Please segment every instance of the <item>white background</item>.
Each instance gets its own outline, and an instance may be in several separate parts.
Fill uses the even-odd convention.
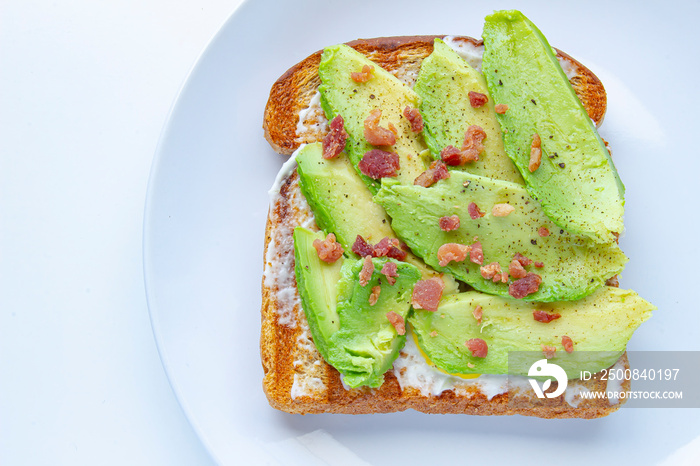
[[[148,178],[158,139],[175,97],[201,51],[237,6],[239,0],[107,0],[5,0],[0,5],[0,464],[17,465],[160,465],[205,465],[213,463],[180,408],[161,366],[151,328],[145,296],[142,254],[142,225]],[[623,16],[586,11],[596,23],[585,37],[552,21],[546,24],[555,45],[570,36],[566,49],[598,72],[611,96],[607,127],[618,128],[613,149],[633,146],[642,150],[617,159],[623,175],[635,169],[635,154],[660,166],[625,180],[630,194],[658,190],[658,203],[628,206],[627,220],[664,246],[659,254],[637,256],[624,277],[628,284],[651,283],[639,292],[660,307],[653,325],[645,325],[634,338],[646,348],[697,349],[697,331],[688,330],[688,313],[696,312],[696,267],[690,267],[697,256],[697,174],[672,162],[697,157],[694,108],[700,103],[693,82],[698,70],[696,49],[677,47],[697,42],[696,9],[678,14],[679,2],[662,7],[648,1]],[[665,417],[658,413],[628,411],[591,429],[590,439],[657,429],[676,435],[672,445],[658,445],[661,458],[698,435],[672,420],[687,421],[687,414],[676,411]],[[364,432],[366,418],[288,417],[265,408],[260,430],[270,418],[277,430],[306,432],[339,424]],[[400,24],[381,25],[357,22],[350,37],[408,33]],[[447,30],[415,31],[421,33],[461,31],[462,19],[441,15]],[[514,442],[537,441],[518,427],[503,432]],[[342,439],[359,452],[367,442],[360,434]],[[463,421],[495,431],[500,420]],[[472,434],[469,447],[475,451],[488,440]],[[681,240],[669,241],[669,225],[688,226],[673,236]],[[372,418],[382,426],[406,417]],[[297,59],[265,67],[285,69]],[[624,240],[631,250],[642,234]],[[655,418],[670,425],[639,425]],[[628,422],[624,431],[611,431],[617,422]],[[513,422],[522,428],[532,424],[516,417]],[[302,36],[314,36],[318,31],[305,28]],[[440,420],[411,416],[433,425]],[[616,30],[621,23],[630,30],[628,34]],[[604,42],[615,37],[616,50]],[[664,47],[667,36],[677,46]],[[293,52],[303,56],[315,47]],[[632,116],[637,126],[624,125]],[[694,338],[677,339],[678,332]],[[325,24],[323,34],[336,26]],[[563,424],[547,424],[553,431]],[[617,453],[614,444],[605,451]]]
[[[161,365],[149,321],[142,272],[142,222],[149,172],[160,133],[176,95],[203,48],[238,5],[239,0],[97,0],[7,0],[0,4],[0,465],[160,465],[201,465],[214,464],[181,411]]]

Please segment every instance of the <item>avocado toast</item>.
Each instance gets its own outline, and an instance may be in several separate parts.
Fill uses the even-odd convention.
[[[272,407],[299,413],[326,412],[363,413],[398,411],[410,408],[433,413],[520,414],[547,417],[599,417],[617,408],[604,400],[559,399],[539,401],[530,390],[508,391],[506,350],[535,350],[556,344],[563,355],[561,333],[570,333],[578,351],[608,349],[611,354],[597,362],[596,370],[627,362],[623,350],[633,330],[649,316],[651,307],[634,293],[603,285],[627,262],[615,242],[589,230],[576,234],[562,228],[538,206],[538,191],[529,189],[500,140],[501,115],[495,116],[495,102],[479,72],[478,57],[484,47],[472,38],[407,37],[357,41],[347,46],[330,47],[293,67],[272,88],[264,125],[269,142],[285,154],[306,143],[280,173],[271,193],[271,207],[267,224],[261,348],[265,374],[264,387]],[[463,70],[453,68],[445,75],[439,66],[463,66],[453,49],[476,62],[465,75],[466,83],[490,98],[478,122],[488,132],[479,163],[451,166],[450,176],[421,187],[413,182],[441,158],[440,152],[463,131],[441,122],[439,117],[480,107],[459,107],[466,99],[432,98],[423,91],[445,88],[438,76],[458,77]],[[378,124],[395,128],[391,151],[398,159],[396,176],[380,176],[359,166],[368,153],[380,147],[363,136],[367,118],[375,106],[382,110]],[[605,92],[596,77],[571,57],[556,53],[587,113],[599,123],[605,112]],[[541,276],[542,287],[517,299],[510,291],[515,276],[502,279],[510,258],[524,251],[535,261],[521,263],[528,274]],[[348,134],[343,153],[333,159],[324,159],[321,141],[327,133],[328,122],[341,114]],[[482,249],[487,261],[464,260],[438,264],[439,246],[451,243]],[[442,298],[438,311],[424,310],[410,293],[422,283],[439,281]],[[313,243],[328,241],[328,232],[336,236],[331,248],[345,252],[327,263]],[[605,382],[571,381],[570,392],[605,390]],[[404,108],[419,108],[427,128],[414,132]],[[570,326],[576,312],[599,324],[587,333]],[[382,242],[400,258],[363,252],[362,243],[375,248]],[[489,341],[489,354],[480,356],[464,340]],[[461,227],[444,230],[439,220],[454,215],[461,219]],[[535,311],[560,316],[553,324],[531,319]],[[502,264],[498,279],[483,273],[484,265]],[[360,72],[375,66],[366,81],[350,79],[351,73]],[[496,216],[495,204],[515,207],[518,211]],[[475,199],[482,204],[476,218],[468,210]],[[510,338],[521,328],[534,338]],[[542,146],[547,164],[551,148]],[[475,189],[491,192],[490,200]],[[480,307],[483,317],[471,313]]]

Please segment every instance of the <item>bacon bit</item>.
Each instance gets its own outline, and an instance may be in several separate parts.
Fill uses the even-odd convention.
[[[511,262],[509,266],[509,273],[513,278],[518,279],[525,277],[527,274],[527,272],[523,266],[518,260],[514,258]]]
[[[336,157],[345,149],[346,141],[348,134],[344,128],[344,120],[341,115],[337,115],[330,123],[330,131],[324,138],[322,144],[322,157],[325,159],[332,159]]]
[[[396,330],[399,335],[405,335],[405,323],[403,317],[394,311],[389,311],[386,315],[389,321]]]
[[[369,302],[370,306],[374,306],[377,302],[380,295],[381,290],[381,286],[377,285],[378,286],[375,286],[371,289],[371,293],[369,297]]]
[[[429,187],[438,181],[449,178],[450,175],[445,164],[441,161],[433,161],[428,169],[417,177],[414,181],[414,185],[425,187]]]
[[[480,242],[476,242],[471,245],[470,258],[471,262],[475,263],[479,265],[483,265],[484,258],[482,245]]]
[[[362,257],[371,256],[373,255],[373,247],[367,242],[365,240],[361,235],[357,235],[356,239],[352,247],[352,252]]]
[[[462,164],[462,151],[452,145],[448,145],[441,151],[440,156],[443,161],[448,165],[453,166],[457,166]]]
[[[533,317],[536,321],[544,323],[548,323],[561,317],[560,313],[549,313],[543,310],[534,310],[533,313]]]
[[[486,137],[485,131],[479,125],[470,125],[466,131],[462,147],[462,153],[464,157],[464,163],[479,160],[479,156],[484,148],[483,141]]]
[[[366,286],[371,278],[375,269],[374,263],[373,262],[371,256],[367,255],[369,256],[365,256],[362,268],[359,274],[359,282],[362,287]]]
[[[482,358],[486,357],[488,353],[488,346],[486,342],[482,339],[478,338],[474,338],[467,341],[465,344],[471,353],[473,357],[477,357]]]
[[[398,131],[396,127],[392,124],[394,123],[389,122],[387,126],[390,131],[396,136],[398,135]]]
[[[444,287],[444,282],[439,278],[433,278],[419,281],[414,285],[414,287],[412,294],[412,304],[415,309],[422,309],[433,312],[437,311]]]
[[[542,153],[541,148],[541,138],[536,132],[533,136],[533,140],[531,146],[530,158],[529,162],[528,169],[531,173],[537,170],[540,166]]]
[[[344,250],[340,244],[336,242],[336,238],[333,233],[329,233],[325,240],[315,239],[312,246],[317,250],[318,257],[323,261],[329,263],[333,263],[339,259],[343,255]]]
[[[532,264],[532,260],[523,255],[517,252],[514,256],[514,260],[516,260],[524,267],[528,266]]]
[[[608,279],[605,284],[607,286],[615,287],[619,287],[619,282],[618,277],[619,276],[615,275],[614,276]]]
[[[556,351],[556,347],[542,344],[541,346],[542,348],[543,355],[544,355],[546,359],[551,359],[555,357]]]
[[[471,219],[475,220],[484,216],[486,212],[482,212],[479,208],[476,203],[472,202],[471,202],[468,207],[468,211]]]
[[[508,109],[509,109],[508,105],[504,104],[497,104],[495,107],[495,112],[498,114],[505,114]]]
[[[509,277],[507,271],[503,271],[499,274],[495,274],[492,280],[495,283],[499,282],[503,283],[507,283]]]
[[[470,104],[473,108],[480,108],[488,102],[488,96],[482,93],[475,92],[471,91],[468,93]]]
[[[496,274],[500,273],[501,269],[499,262],[492,262],[485,266],[480,267],[480,271],[481,275],[484,279],[493,279]],[[499,278],[500,281],[500,275]]]
[[[541,237],[546,237],[550,235],[550,232],[547,227],[546,227],[543,226],[538,229],[538,235]]]
[[[400,167],[399,158],[397,154],[376,149],[374,149],[365,153],[363,157],[359,162],[358,167],[362,173],[375,180],[384,177],[395,177]]]
[[[364,137],[371,145],[380,146],[394,145],[396,141],[396,128],[394,127],[393,133],[390,129],[394,126],[390,123],[389,129],[381,127],[378,124],[381,117],[382,111],[381,109],[374,109],[364,121]]]
[[[515,210],[513,206],[507,203],[501,203],[499,204],[495,204],[492,209],[492,215],[496,217],[503,217],[507,216]]]
[[[567,353],[572,353],[574,350],[573,344],[573,340],[569,337],[565,335],[563,335],[561,341],[564,348]]]
[[[473,316],[480,325],[482,323],[483,311],[482,307],[478,304],[475,309],[471,312]]]
[[[439,219],[439,225],[441,230],[446,232],[455,230],[460,227],[460,219],[458,215],[454,215],[450,216],[444,216]]]
[[[438,334],[437,330],[434,330],[430,332],[429,336],[434,337],[436,337]]]
[[[544,263],[540,261],[536,261],[535,263],[534,261],[534,265],[536,268],[540,268],[544,267]]]
[[[386,276],[389,285],[393,285],[397,282],[395,277],[398,277],[397,266],[396,262],[390,262],[385,263],[380,272],[382,274]]]
[[[374,67],[369,65],[364,65],[360,72],[351,72],[351,79],[358,83],[363,83],[368,81],[372,76],[374,71]]]
[[[468,254],[470,254],[472,247],[456,243],[445,243],[438,249],[437,256],[441,268],[447,266],[451,261],[460,262],[465,260]]]
[[[411,130],[415,133],[420,133],[424,128],[424,124],[422,116],[418,108],[412,108],[407,105],[403,112],[404,117],[406,117],[409,121],[411,126]]]
[[[383,257],[388,255],[392,247],[398,247],[400,243],[398,239],[394,238],[385,237],[377,243],[373,248],[372,256],[377,257]]]
[[[516,299],[520,299],[538,291],[540,285],[542,281],[541,277],[534,273],[528,273],[525,277],[518,279],[509,286],[509,294]]]

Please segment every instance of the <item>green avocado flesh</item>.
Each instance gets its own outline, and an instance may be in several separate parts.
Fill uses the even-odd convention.
[[[300,187],[314,214],[318,226],[326,232],[333,232],[347,254],[350,254],[357,235],[361,235],[366,241],[375,244],[385,237],[396,238],[395,232],[391,228],[389,219],[381,206],[373,202],[371,193],[361,180],[344,154],[330,160],[322,158],[322,145],[318,142],[301,147],[296,156]],[[457,292],[458,288],[456,281],[451,275],[442,274],[429,267],[419,258],[409,252],[405,260],[418,268],[424,278],[440,276],[445,283],[444,295]]]
[[[441,40],[436,38],[433,53],[422,62],[414,90],[421,98],[420,110],[425,124],[424,134],[425,140],[434,158],[439,160],[441,151],[449,145],[461,148],[467,128],[471,125],[478,125],[485,131],[484,150],[479,156],[479,160],[457,168],[479,175],[524,184],[521,176],[504,150],[500,127],[495,113],[493,99],[478,109],[471,106],[469,96],[470,91],[488,95],[487,85],[481,73],[475,70],[452,49]]]
[[[386,314],[393,311],[405,320],[411,307],[412,288],[421,276],[417,268],[409,264],[384,258],[373,258],[374,273],[365,286],[361,285],[358,278],[363,266],[363,259],[340,259],[334,264],[328,265],[318,259],[313,243],[313,239],[324,239],[323,233],[315,233],[298,226],[294,232],[297,281],[302,303],[315,344],[326,361],[342,374],[344,383],[353,388],[361,386],[379,387],[383,382],[385,373],[393,364],[405,342],[405,335],[399,335]],[[389,261],[396,263],[398,276],[391,286],[380,270]],[[377,301],[373,306],[368,302],[374,286],[380,286],[381,290]]]
[[[400,167],[397,177],[401,182],[411,183],[428,167],[422,154],[426,149],[422,136],[411,131],[410,122],[402,115],[406,105],[417,109],[421,100],[411,88],[352,48],[345,44],[324,48],[319,67],[319,73],[322,83],[319,89],[321,96],[321,105],[329,121],[339,114],[343,117],[348,135],[346,151],[356,169],[365,152],[377,148],[398,154]],[[368,143],[364,137],[364,122],[374,109],[382,109],[382,114],[378,125],[387,129],[390,122],[397,130],[396,144],[392,146],[375,147]],[[365,65],[374,66],[373,76],[366,82],[355,82],[351,77],[351,72],[360,72]],[[373,193],[379,189],[380,182],[364,175],[360,176]]]
[[[623,229],[624,186],[619,178],[609,153],[558,62],[548,42],[534,24],[518,11],[499,11],[486,18],[483,34],[485,48],[482,68],[494,103],[508,105],[508,112],[498,116],[503,132],[505,150],[519,170],[532,196],[540,201],[545,212],[556,224],[568,231],[587,236],[599,242],[613,241],[613,233],[621,233]],[[542,153],[541,164],[532,174],[528,168],[534,133],[540,135]]]
[[[654,307],[632,291],[611,287],[603,287],[590,296],[574,302],[559,302],[545,305],[505,299],[476,292],[467,292],[445,297],[436,312],[416,311],[409,319],[422,350],[437,367],[454,374],[496,374],[527,375],[528,364],[509,368],[509,352],[542,352],[542,345],[556,347],[555,357],[551,361],[562,367],[570,378],[578,378],[581,369],[595,373],[614,364],[622,353],[636,328],[649,318]],[[488,344],[488,355],[483,358],[474,357],[464,343],[473,338],[483,339]],[[549,313],[559,313],[561,317],[548,323],[537,322],[533,317],[534,310],[543,310]],[[574,351],[567,354],[562,345],[562,338],[565,334],[573,340]],[[472,313],[476,306],[481,306],[483,314],[480,325]]]
[[[443,268],[438,264],[438,249],[445,243],[471,245],[477,240],[482,243],[484,257],[483,266],[497,261],[506,272],[515,254],[519,253],[536,262],[545,264],[540,269],[531,264],[525,270],[541,275],[542,281],[538,291],[525,297],[529,301],[547,302],[580,299],[603,285],[607,279],[621,271],[628,260],[615,243],[600,244],[583,237],[574,235],[560,229],[547,218],[536,201],[529,197],[524,187],[504,181],[481,177],[464,172],[452,171],[451,177],[428,188],[411,185],[401,185],[394,181],[384,181],[381,189],[374,198],[392,219],[392,228],[414,253],[438,271],[448,272],[478,290],[491,294],[508,297],[509,283],[494,282],[482,277],[479,265],[471,261],[469,256],[462,262],[451,262]],[[439,226],[440,217],[459,215],[460,228],[445,233]],[[515,210],[503,218],[492,215],[493,205],[509,203]],[[472,220],[467,207],[472,201],[486,214],[482,217]],[[542,226],[551,233],[543,238],[537,233]]]

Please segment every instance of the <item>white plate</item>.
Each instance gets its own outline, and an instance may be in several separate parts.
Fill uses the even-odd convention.
[[[221,464],[272,462],[309,464],[366,462],[378,465],[443,460],[533,463],[560,458],[570,464],[584,460],[620,464],[656,462],[700,434],[693,410],[626,409],[596,421],[425,415],[415,412],[362,416],[325,415],[309,416],[286,415],[269,407],[262,391],[258,338],[264,227],[268,205],[267,191],[284,159],[269,148],[261,129],[263,109],[272,83],[289,67],[323,46],[363,37],[446,33],[480,36],[484,17],[498,6],[458,2],[447,3],[418,1],[337,3],[328,1],[283,2],[269,0],[244,3],[206,49],[180,94],[163,134],[153,167],[145,218],[144,257],[149,307],[164,366],[184,410],[211,453]],[[691,143],[699,100],[693,84],[699,65],[686,44],[697,43],[697,8],[622,7],[607,1],[598,5],[590,3],[518,5],[544,32],[552,44],[580,59],[598,74],[609,92],[609,111],[600,134],[611,143],[617,167],[627,187],[627,233],[621,244],[631,260],[620,282],[660,307],[633,337],[629,349],[697,350],[698,315],[694,297],[696,279],[698,172],[697,146]],[[650,40],[651,32],[665,40]]]

